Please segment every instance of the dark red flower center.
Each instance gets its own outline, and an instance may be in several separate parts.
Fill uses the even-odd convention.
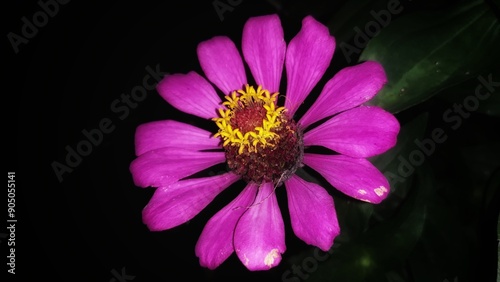
[[[226,96],[227,101],[222,104],[228,108],[219,110],[220,117],[214,119],[219,128],[215,136],[222,139],[228,166],[234,172],[242,177],[245,181],[259,184],[263,182],[271,182],[278,186],[291,176],[301,164],[303,156],[303,148],[302,133],[293,119],[288,116],[285,107],[276,107],[277,92],[272,95],[266,90],[262,90],[259,86],[256,92],[253,87],[247,86],[245,90],[234,91],[231,96]]]

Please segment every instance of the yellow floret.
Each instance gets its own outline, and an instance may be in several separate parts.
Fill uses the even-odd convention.
[[[213,137],[220,137],[223,142],[223,146],[229,145],[238,147],[239,154],[242,154],[246,148],[250,152],[255,152],[258,146],[263,147],[270,146],[274,146],[274,142],[269,142],[280,137],[273,130],[280,126],[281,122],[279,117],[285,109],[284,107],[278,107],[277,109],[275,104],[279,93],[270,94],[269,91],[265,90],[259,85],[256,91],[253,86],[246,85],[244,90],[233,91],[230,95],[225,96],[226,101],[221,104],[228,109],[218,109],[219,117],[213,118],[219,129]],[[238,128],[233,129],[230,122],[236,108],[242,110],[247,106],[259,102],[266,111],[266,118],[262,120],[262,125],[257,127],[252,131],[242,133]]]

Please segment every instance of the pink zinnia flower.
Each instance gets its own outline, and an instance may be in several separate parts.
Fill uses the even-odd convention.
[[[265,270],[278,265],[285,248],[284,224],[274,189],[286,189],[292,229],[298,238],[325,251],[329,250],[340,231],[332,197],[321,185],[306,181],[295,174],[296,170],[305,165],[317,171],[334,187],[349,196],[370,203],[380,203],[389,194],[389,183],[382,173],[366,159],[384,152],[395,145],[400,125],[393,115],[378,107],[361,105],[376,95],[386,82],[385,72],[379,63],[370,61],[343,69],[327,82],[316,101],[296,123],[293,115],[330,65],[336,43],[327,28],[310,16],[304,18],[300,32],[286,45],[280,20],[276,14],[249,18],[243,29],[242,53],[257,85],[249,85],[243,61],[235,44],[228,37],[218,36],[200,43],[197,49],[199,62],[208,80],[195,72],[168,75],[157,86],[160,95],[169,103],[181,111],[216,122],[218,132],[210,132],[181,122],[170,120],[150,122],[139,126],[136,133],[136,158],[130,166],[135,184],[142,187],[157,187],[153,197],[143,211],[143,220],[150,230],[157,231],[173,228],[193,218],[222,191],[238,180],[246,181],[247,185],[236,198],[212,217],[205,226],[194,250],[202,265],[214,270],[234,252],[249,270]],[[210,177],[194,178],[189,176],[223,162],[230,168],[230,172]],[[287,80],[284,106],[279,106],[277,101],[284,65]],[[332,154],[307,153],[309,146],[322,146],[332,150]],[[326,118],[330,118],[315,127],[310,125]],[[211,83],[215,85],[225,97],[221,98]]]

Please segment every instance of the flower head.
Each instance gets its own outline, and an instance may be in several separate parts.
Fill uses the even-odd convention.
[[[384,175],[366,159],[382,153],[395,145],[399,131],[399,123],[394,116],[380,108],[362,105],[374,96],[386,82],[385,73],[380,63],[369,61],[343,69],[326,83],[314,104],[296,122],[294,115],[299,107],[324,74],[330,63],[335,47],[335,41],[326,27],[310,16],[303,19],[301,31],[286,45],[281,24],[277,14],[250,18],[244,26],[242,41],[242,52],[256,85],[248,83],[243,61],[235,44],[228,37],[218,36],[200,43],[197,50],[199,62],[207,79],[194,72],[166,76],[157,86],[160,95],[170,104],[182,111],[214,122],[218,131],[212,132],[173,120],[151,122],[138,126],[136,133],[136,157],[130,167],[136,186],[157,188],[154,195],[143,211],[143,220],[150,230],[158,231],[175,227],[193,218],[221,192],[237,181],[246,181],[246,186],[237,197],[213,216],[204,227],[195,249],[201,265],[213,269],[220,265],[234,252],[249,270],[265,270],[277,265],[286,249],[283,219],[278,204],[275,191],[285,186],[292,229],[298,238],[325,251],[331,248],[335,238],[340,232],[333,199],[324,188],[301,178],[295,172],[303,166],[308,166],[316,171],[336,189],[356,199],[372,203],[380,203],[389,194],[389,184]],[[225,162],[231,171],[220,175],[204,177],[192,177],[195,173]],[[332,154],[320,154],[307,152],[310,146],[321,146],[331,150]],[[279,93],[283,66],[286,70],[286,92]],[[284,106],[279,104],[278,96],[285,96]]]

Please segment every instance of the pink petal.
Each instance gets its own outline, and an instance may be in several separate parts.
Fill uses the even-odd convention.
[[[299,122],[303,128],[304,128],[317,121],[345,110],[353,108],[362,104],[374,97],[387,81],[387,77],[383,68],[378,62],[371,61],[367,61],[357,65],[345,68],[338,72],[333,78],[328,81],[319,96],[315,102],[302,117]]]
[[[207,119],[209,119],[217,116],[216,110],[220,108],[221,100],[210,83],[201,76],[195,72],[190,72],[186,74],[175,74],[166,76],[157,84],[157,89],[161,96],[170,104],[181,111]]]
[[[191,179],[179,181],[165,187],[160,187],[156,189],[154,195],[142,212],[143,221],[151,231],[159,231],[172,228],[184,223],[194,217],[202,210],[221,192],[226,188],[239,179],[239,176],[232,173],[226,173],[221,175],[210,177]]]
[[[285,241],[284,225],[281,213],[278,204],[272,183],[263,183],[260,187],[255,201],[242,216],[237,224],[234,236],[234,246],[236,253],[239,258],[248,269],[253,271],[258,270],[267,270],[279,264],[281,260],[281,254],[286,250]]]
[[[202,152],[179,148],[162,148],[145,153],[133,160],[130,166],[130,170],[132,174],[135,185],[142,187],[161,187],[169,185],[183,178],[210,167],[214,165],[225,161],[225,156],[223,152]]]
[[[234,43],[228,37],[222,36],[217,36],[199,44],[197,50],[198,57],[201,67],[208,79],[218,87],[222,91],[225,96],[236,90],[243,89],[245,84],[247,84],[246,75],[242,59]]]
[[[318,172],[334,187],[348,196],[364,201],[377,204],[387,197],[389,190],[389,183],[382,173],[366,159],[358,158],[354,158],[342,155],[331,155],[305,154],[303,162]]]
[[[304,134],[304,145],[308,146],[315,145],[323,146],[342,154],[354,157],[361,157],[365,158],[380,154],[393,147],[396,143],[400,127],[398,121],[393,115],[378,107],[368,107],[363,106],[343,112],[337,115],[315,128]]]
[[[302,28],[298,34],[290,41],[286,55],[286,61],[287,85],[285,106],[288,110],[290,116],[292,116],[310,92],[321,78],[328,67],[332,58],[335,48],[335,39],[330,34],[328,28],[310,16],[306,16],[302,22]]]
[[[286,188],[292,228],[296,236],[308,244],[316,246],[324,251],[328,251],[333,244],[334,238],[341,232],[338,223],[333,199],[324,188],[314,183],[308,182],[295,175],[288,179],[285,183]]]
[[[254,201],[258,187],[254,184],[248,184],[244,190],[230,203],[213,216],[206,224],[200,236],[195,248],[196,255],[200,260],[200,265],[210,269],[214,269],[224,262],[234,251],[233,244],[233,236],[236,225],[242,214],[246,211],[248,206]]]
[[[194,148],[197,150],[212,149],[220,148],[220,140],[217,138],[213,138],[211,133],[195,126],[180,122],[171,120],[164,120],[162,121],[156,121],[142,124],[136,129],[135,138],[135,147],[137,156],[153,150],[167,147]]]
[[[250,18],[246,23],[243,30],[242,49],[245,59],[257,84],[268,90],[272,93],[278,92],[281,78],[286,48],[283,31],[279,17],[276,15],[268,15]]]

